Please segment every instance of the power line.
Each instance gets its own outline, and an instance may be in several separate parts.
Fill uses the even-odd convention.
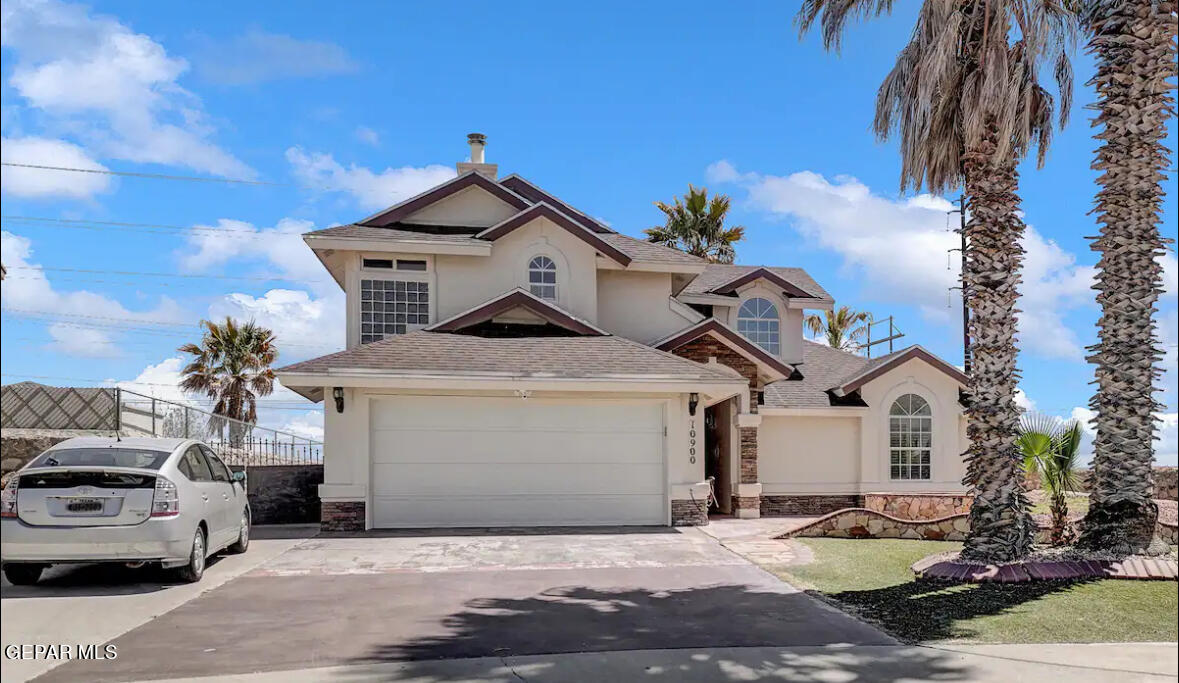
[[[256,186],[291,187],[299,187],[295,184],[228,178],[218,178],[120,171],[105,169],[89,169],[10,162],[4,161],[3,166],[31,169],[104,175],[153,179],[198,182],[251,185]]]
[[[293,278],[250,276],[237,276],[206,274],[169,273],[157,272],[127,271],[37,266],[9,266],[8,270],[22,270],[116,275],[202,279],[240,280],[248,281],[306,283],[325,284],[329,281],[323,280],[302,280]]]

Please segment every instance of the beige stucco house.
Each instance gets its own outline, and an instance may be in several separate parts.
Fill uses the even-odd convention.
[[[496,165],[484,163],[482,136],[472,136],[472,162],[459,163],[459,177],[353,224],[312,232],[303,237],[347,295],[347,349],[282,368],[277,373],[283,385],[325,405],[325,482],[320,489],[326,529],[519,525],[706,524],[712,490],[715,510],[741,517],[823,512],[857,504],[869,492],[961,492],[966,428],[959,395],[966,379],[958,369],[916,346],[873,360],[803,340],[804,313],[833,307],[832,297],[801,268],[714,264],[619,233],[519,176],[498,177]]]

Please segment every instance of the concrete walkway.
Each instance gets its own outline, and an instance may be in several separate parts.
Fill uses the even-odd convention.
[[[315,681],[409,681],[420,683],[478,681],[499,683],[638,680],[700,682],[712,681],[897,682],[995,681],[1004,682],[1067,680],[1073,683],[1116,683],[1122,681],[1176,681],[1176,644],[1059,644],[922,647],[918,646],[837,646],[777,648],[769,647],[673,649],[439,660],[321,668],[208,678],[170,679],[174,683],[218,680],[242,683],[301,683]]]

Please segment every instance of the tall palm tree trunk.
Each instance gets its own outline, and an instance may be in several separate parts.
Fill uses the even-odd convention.
[[[1022,477],[1023,455],[1017,444],[1020,411],[1013,400],[1018,379],[1015,338],[1015,306],[1024,251],[1019,241],[1025,228],[1018,215],[1018,176],[1014,160],[995,163],[999,130],[989,123],[984,140],[964,155],[965,190],[971,215],[966,225],[968,247],[964,261],[965,293],[971,312],[972,364],[968,430],[967,473],[964,481],[975,495],[970,512],[970,529],[961,555],[965,559],[999,563],[1018,561],[1028,553],[1034,534]]]
[[[1161,406],[1153,397],[1161,354],[1151,321],[1162,286],[1161,267],[1156,258],[1166,250],[1158,229],[1164,190],[1161,183],[1170,158],[1163,142],[1174,102],[1167,79],[1175,76],[1176,2],[1165,0],[1104,0],[1094,3],[1089,16],[1090,48],[1097,55],[1098,69],[1092,82],[1098,94],[1096,125],[1104,128],[1096,137],[1102,141],[1093,168],[1102,172],[1096,207],[1101,235],[1093,240],[1092,249],[1098,253],[1097,300],[1103,312],[1098,323],[1098,343],[1091,348],[1090,361],[1096,364],[1097,391],[1090,404],[1097,414],[1090,504],[1079,546],[1123,554],[1166,550],[1154,534],[1158,511],[1153,501],[1153,440],[1157,428],[1154,414]]]

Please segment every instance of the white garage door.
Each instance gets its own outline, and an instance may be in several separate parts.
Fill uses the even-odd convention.
[[[374,527],[523,526],[666,523],[661,404],[650,402],[607,402],[536,399],[414,396],[373,400],[371,411],[373,518]]]

